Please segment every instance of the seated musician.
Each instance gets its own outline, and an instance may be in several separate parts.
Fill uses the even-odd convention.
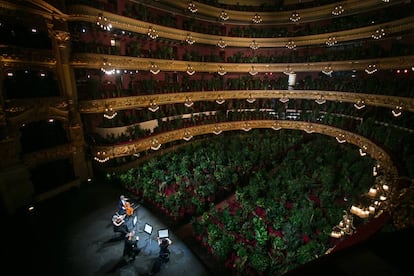
[[[115,214],[112,218],[112,220],[114,232],[120,232],[122,237],[123,234],[125,236],[129,231],[127,226],[125,223],[125,218],[126,214],[122,215]]]
[[[119,200],[118,207],[118,212],[121,216],[122,215],[126,214],[126,207],[125,207],[127,202],[127,198],[123,195],[121,195]]]

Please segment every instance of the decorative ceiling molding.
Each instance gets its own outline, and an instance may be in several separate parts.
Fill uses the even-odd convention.
[[[134,32],[146,35],[150,26],[157,30],[157,33],[160,38],[165,38],[180,41],[185,41],[188,34],[188,30],[182,30],[154,24],[107,12],[102,13],[111,23],[113,28]],[[382,24],[376,24],[370,26],[331,33],[327,33],[305,36],[298,36],[294,37],[296,46],[321,45],[325,45],[327,37],[334,36],[339,41],[350,41],[371,38],[372,33],[384,25]],[[216,45],[218,40],[223,39],[229,47],[249,47],[251,43],[251,38],[233,37],[226,37],[192,32],[192,37],[197,43],[211,45]],[[97,15],[103,11],[88,6],[78,5],[68,6],[68,21],[85,21],[95,23]],[[408,31],[414,29],[414,16],[405,18],[386,23],[387,27],[387,34],[399,33],[404,31]],[[273,48],[278,47],[282,48],[286,47],[287,37],[280,37],[278,38],[255,38],[256,42],[260,45],[261,48],[271,47]]]
[[[401,106],[403,111],[414,112],[414,98],[390,96],[384,95],[332,91],[304,90],[224,90],[222,91],[211,91],[189,92],[158,94],[140,96],[124,97],[97,100],[79,101],[78,109],[80,113],[103,113],[106,107],[110,105],[115,110],[121,110],[137,108],[147,108],[151,102],[155,102],[159,105],[173,104],[178,103],[186,103],[187,99],[191,98],[192,102],[203,101],[214,101],[221,96],[223,100],[234,99],[246,99],[250,98],[261,99],[273,99],[277,98],[300,99],[319,100],[322,98],[327,101],[338,101],[352,103],[356,103],[362,99],[366,105],[384,107],[393,109],[397,106]]]

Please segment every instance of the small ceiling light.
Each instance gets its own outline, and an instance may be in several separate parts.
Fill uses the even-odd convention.
[[[365,69],[364,71],[368,74],[372,74],[378,71],[378,70],[375,64],[369,64]]]
[[[219,95],[216,100],[216,103],[221,105],[221,103],[222,105],[225,101],[222,95]]]
[[[304,131],[309,134],[313,133],[314,131],[313,126],[310,124],[304,128]]]
[[[253,17],[252,19],[253,23],[258,24],[262,22],[262,19],[260,15],[256,13]]]
[[[386,34],[384,29],[382,28],[380,28],[378,29],[371,34],[372,38],[377,40],[382,38]]]
[[[225,68],[221,65],[220,65],[218,70],[218,74],[221,76],[224,76],[227,72],[223,69]]]
[[[344,8],[340,5],[336,5],[338,6],[335,6],[331,13],[336,16],[340,15],[344,12]]]
[[[159,110],[159,106],[158,105],[155,101],[156,100],[151,100],[148,107],[148,110],[152,111],[150,112],[155,112]]]
[[[113,68],[110,62],[109,62],[105,59],[103,62],[103,64],[101,68],[102,73],[103,72],[107,75],[111,75],[115,74],[116,71],[115,68]]]
[[[190,33],[188,33],[185,40],[187,43],[191,45],[195,43],[195,41]]]
[[[186,73],[189,75],[194,75],[195,74],[195,70],[194,70],[193,66],[189,65],[187,65]]]
[[[358,100],[354,105],[355,108],[359,110],[364,108],[365,106],[365,104],[363,100]]]
[[[315,102],[320,105],[324,104],[325,102],[326,104],[326,101],[323,95],[319,95],[321,96],[317,99],[315,99]]]
[[[336,137],[337,142],[340,143],[344,143],[346,142],[345,135],[341,133],[339,133]]]
[[[257,74],[259,72],[256,71],[254,66],[251,66],[250,71],[249,69],[249,74],[253,76]]]
[[[156,39],[158,36],[158,34],[156,30],[155,30],[151,25],[148,30],[147,35],[152,39]]]
[[[191,107],[195,104],[194,103],[191,98],[192,97],[186,97],[184,105],[187,107]]]
[[[282,128],[279,123],[280,122],[274,122],[272,125],[272,129],[277,130],[275,131],[282,129]]]
[[[105,16],[104,17],[102,13],[100,13],[97,18],[96,24],[101,28],[104,30],[109,31],[111,31],[112,27],[112,25]]]
[[[333,46],[338,43],[337,42],[337,41],[335,37],[331,36],[326,40],[326,45],[329,47]]]
[[[259,44],[254,40],[250,43],[249,47],[253,50],[257,50],[259,48]]]
[[[331,75],[333,72],[332,66],[330,65],[326,66],[325,66],[321,72],[328,76],[332,76]]]
[[[217,46],[223,49],[223,48],[227,47],[227,43],[221,38],[220,39],[217,43]]]
[[[116,117],[117,113],[117,112],[113,110],[113,109],[110,105],[106,107],[104,113],[104,118],[112,120],[110,119],[112,119]]]
[[[153,74],[155,75],[159,73],[160,71],[160,70],[156,64],[152,63],[150,67],[150,70],[149,71]]]
[[[161,146],[161,145],[156,138],[153,138],[151,142],[151,147],[149,147],[153,150],[159,150]]]
[[[253,128],[251,128],[249,123],[247,122],[245,122],[243,128],[241,129],[247,132],[251,130]]]
[[[191,1],[188,3],[188,10],[193,13],[196,13],[198,10],[195,4]]]
[[[105,151],[98,151],[95,157],[94,158],[97,162],[102,163],[107,162],[109,159],[109,155],[108,157]]]
[[[183,139],[186,141],[188,141],[192,139],[193,137],[190,132],[191,131],[186,130],[185,132],[184,130]]]
[[[395,109],[392,110],[392,113],[394,117],[398,117],[402,115],[402,106],[396,106]]]
[[[290,17],[290,20],[293,22],[298,22],[301,18],[298,12],[296,11],[292,12],[292,13]]]
[[[246,100],[248,103],[254,103],[256,100],[250,93],[249,96]]]
[[[214,125],[213,132],[216,136],[217,135],[221,134],[222,132],[221,128],[219,127],[221,126],[216,125],[215,127]]]
[[[292,49],[296,48],[296,45],[294,41],[292,40],[291,40],[287,42],[286,46],[288,49]]]
[[[229,19],[228,13],[224,10],[222,10],[220,16],[220,20],[221,18],[224,22],[225,21]]]

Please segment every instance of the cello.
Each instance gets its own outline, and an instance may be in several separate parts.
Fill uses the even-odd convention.
[[[124,206],[126,213],[127,216],[131,216],[133,214],[134,210],[134,209],[128,201],[125,201]]]

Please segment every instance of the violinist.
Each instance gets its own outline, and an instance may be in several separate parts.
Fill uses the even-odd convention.
[[[115,214],[112,219],[113,226],[114,232],[120,232],[121,234],[121,236],[125,236],[129,231],[127,225],[125,224],[125,220],[124,220],[126,215],[121,215]]]

